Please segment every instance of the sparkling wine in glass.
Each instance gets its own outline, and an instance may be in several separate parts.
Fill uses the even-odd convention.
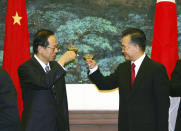
[[[71,45],[67,47],[69,51],[74,51],[77,55],[78,47],[79,46],[72,45]]]
[[[91,54],[86,54],[83,56],[84,60],[89,60],[93,59],[94,56]]]

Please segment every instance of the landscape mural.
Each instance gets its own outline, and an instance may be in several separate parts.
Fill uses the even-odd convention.
[[[134,27],[139,28],[145,31],[147,38],[147,45],[146,52],[150,57],[153,32],[154,19],[155,7],[156,0],[86,0],[47,0],[41,1],[31,0],[27,0],[27,12],[29,29],[30,43],[30,48],[32,53],[32,46],[33,36],[37,30],[44,28],[54,31],[58,41],[61,50],[57,57],[57,61],[66,50],[69,45],[76,45],[78,48],[78,58],[66,66],[67,73],[66,76],[66,82],[75,84],[86,83],[90,83],[87,76],[87,70],[83,56],[86,54],[93,54],[94,58],[97,62],[99,66],[101,71],[104,75],[108,75],[114,71],[118,65],[120,63],[124,61],[124,57],[122,55],[120,46],[121,42],[120,35],[123,30],[129,27]],[[5,25],[6,7],[7,1],[0,1],[0,63],[2,63],[3,51],[4,37]],[[178,28],[179,52],[180,57],[181,55],[181,2],[177,2],[177,12]]]

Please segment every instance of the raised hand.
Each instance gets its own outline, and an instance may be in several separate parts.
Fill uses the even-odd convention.
[[[63,66],[69,62],[75,59],[76,59],[77,56],[75,52],[73,51],[67,51],[67,53],[66,51],[58,61],[58,63],[62,65]]]

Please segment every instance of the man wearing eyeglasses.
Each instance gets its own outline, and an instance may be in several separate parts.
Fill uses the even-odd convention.
[[[52,31],[43,29],[37,32],[34,39],[33,44],[33,48],[34,54],[32,58],[20,66],[18,70],[22,91],[24,105],[24,109],[22,119],[22,131],[69,131],[69,127],[68,110],[66,90],[64,77],[66,73],[64,69],[65,64],[75,59],[76,55],[74,51],[68,51],[64,53],[60,59],[56,62],[55,60],[56,56],[59,51],[57,41]]]
[[[98,66],[95,60],[88,59],[86,62],[87,65],[90,70],[89,75],[90,80],[95,84],[96,84],[99,90],[111,90],[119,87],[119,107],[118,130],[121,131],[168,131],[168,120],[169,98],[168,77],[164,66],[150,59],[145,53],[146,41],[146,37],[145,33],[141,30],[136,28],[128,28],[122,32],[121,40],[121,44],[122,52],[126,61],[120,64],[119,65],[115,72],[107,76],[103,76],[100,71]]]

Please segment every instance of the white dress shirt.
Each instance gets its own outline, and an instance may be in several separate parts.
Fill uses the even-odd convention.
[[[48,66],[49,66],[50,71],[51,69],[49,63],[49,61],[47,65],[42,62],[35,54],[34,56],[35,58],[40,64],[46,73],[45,67]]]
[[[142,56],[135,61],[133,61],[135,62],[131,61],[131,65],[133,62],[135,65],[135,79],[138,72],[143,60],[145,57],[145,52]]]
[[[42,62],[35,54],[34,56],[35,58],[40,64],[46,73],[45,68],[47,66],[49,66],[49,70],[51,70],[49,63],[49,61],[47,65]],[[60,64],[61,67],[66,71],[65,67],[64,67]]]

